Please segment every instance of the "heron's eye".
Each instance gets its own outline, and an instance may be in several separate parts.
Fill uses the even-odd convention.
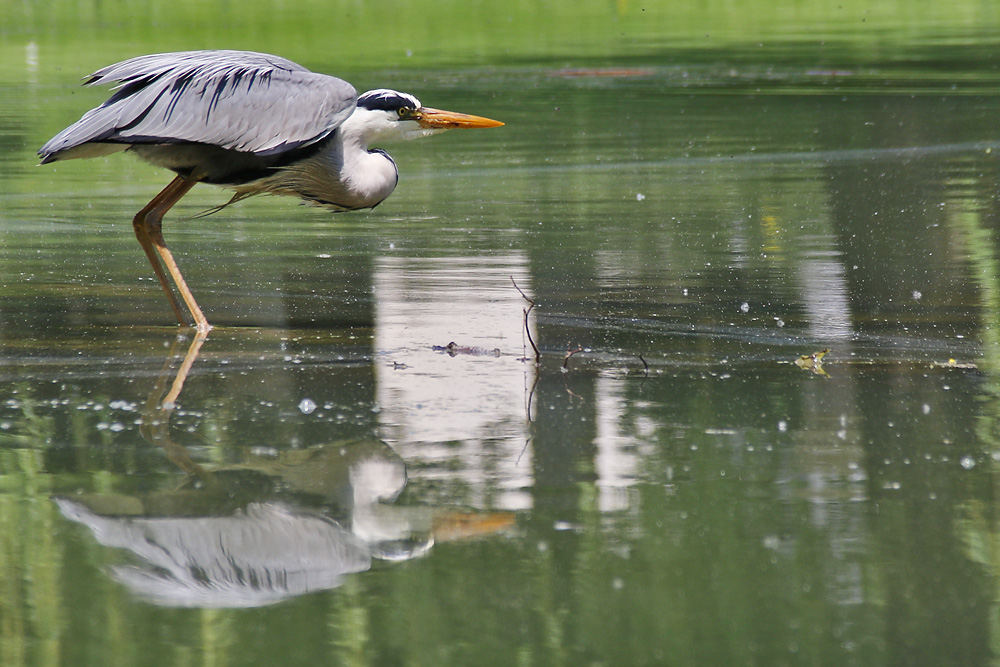
[[[401,119],[405,119],[411,116],[413,111],[410,107],[402,107],[397,110],[398,115]]]

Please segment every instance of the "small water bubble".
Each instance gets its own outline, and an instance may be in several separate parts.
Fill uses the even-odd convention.
[[[312,399],[308,398],[303,398],[298,405],[298,409],[304,414],[310,414],[316,410],[317,404]]]
[[[975,460],[969,456],[964,456],[960,461],[960,463],[964,469],[968,470],[973,468],[976,464]]]
[[[642,201],[645,199],[645,195],[641,193],[637,193],[636,196],[636,200],[638,201]]]
[[[912,296],[914,300],[919,300],[922,298],[922,294],[919,290],[915,290],[912,292]]]
[[[748,302],[742,302],[740,306],[740,311],[743,313],[748,313],[750,309],[750,306]]]
[[[783,433],[788,431],[787,430],[788,426],[786,421],[781,419],[778,423],[777,428],[778,426],[778,431]]]

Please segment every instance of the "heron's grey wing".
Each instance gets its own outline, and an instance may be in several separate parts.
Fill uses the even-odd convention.
[[[72,149],[91,143],[125,144],[195,142],[258,155],[276,154],[319,141],[339,126],[354,110],[357,92],[350,84],[334,77],[314,73],[288,60],[264,54],[235,51],[196,51],[142,56],[101,69],[86,80],[85,84],[120,83],[111,98],[49,141],[38,151],[44,162],[74,157]]]

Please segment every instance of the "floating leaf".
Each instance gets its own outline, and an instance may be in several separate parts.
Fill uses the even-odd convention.
[[[823,369],[823,359],[830,349],[824,349],[808,355],[803,355],[796,359],[794,364],[803,369],[808,370],[818,375],[828,376]]]

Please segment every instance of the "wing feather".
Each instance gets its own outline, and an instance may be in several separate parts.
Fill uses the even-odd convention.
[[[119,83],[106,103],[86,113],[78,122],[62,131],[38,151],[44,162],[95,153],[91,150],[72,150],[87,144],[177,143],[190,142],[214,145],[227,149],[261,155],[277,154],[314,143],[329,135],[354,111],[357,95],[355,88],[341,79],[312,72],[288,60],[265,54],[237,51],[196,51],[142,56],[106,67],[87,78],[84,85]]]

